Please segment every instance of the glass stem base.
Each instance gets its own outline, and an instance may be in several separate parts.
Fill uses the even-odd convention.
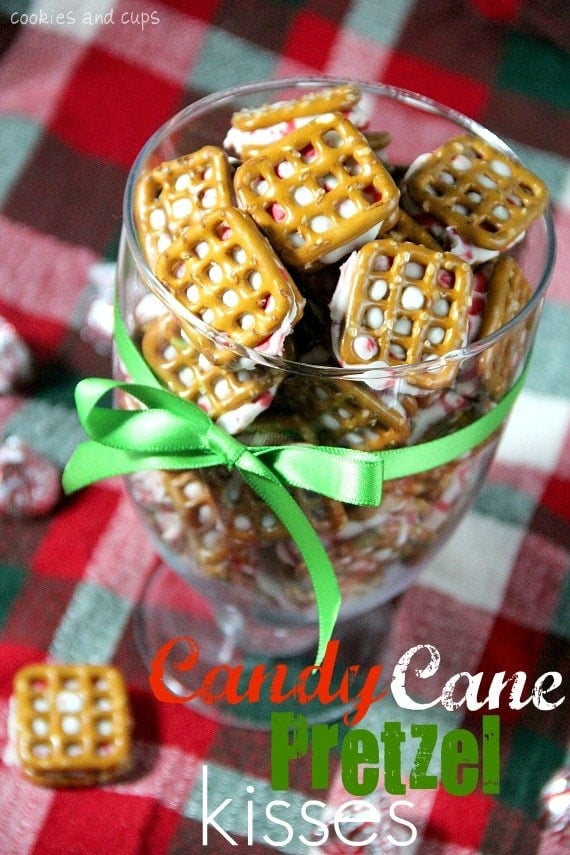
[[[232,726],[269,730],[273,712],[301,713],[309,723],[334,721],[351,709],[359,686],[373,665],[380,665],[387,644],[393,608],[393,603],[383,604],[364,614],[338,623],[334,640],[339,645],[323,674],[314,669],[318,628],[314,624],[276,626],[261,622],[231,603],[214,606],[198,594],[170,568],[161,564],[150,578],[134,618],[136,645],[146,667],[154,675],[151,684],[158,698],[174,703],[188,703],[206,716]]]

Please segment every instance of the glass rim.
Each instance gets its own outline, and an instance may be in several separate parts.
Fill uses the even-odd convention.
[[[418,363],[399,365],[375,365],[347,367],[316,364],[263,353],[235,342],[230,336],[214,329],[184,307],[156,277],[147,262],[139,243],[134,215],[133,197],[138,179],[150,155],[163,141],[183,127],[187,121],[208,112],[209,109],[238,98],[277,90],[310,88],[351,84],[356,86],[366,93],[398,102],[427,113],[435,114],[485,141],[520,164],[521,160],[503,139],[475,120],[456,110],[417,92],[385,84],[340,77],[318,75],[314,76],[291,77],[246,84],[217,91],[197,99],[172,116],[152,134],[137,155],[128,174],[123,200],[123,227],[121,241],[126,240],[138,270],[151,293],[161,300],[167,309],[217,346],[227,349],[258,364],[292,373],[351,380],[403,380],[410,375],[426,371],[436,371],[482,353],[504,338],[515,328],[524,323],[540,304],[544,297],[551,278],[556,252],[556,242],[552,206],[550,200],[541,219],[544,223],[546,235],[545,261],[539,280],[530,299],[518,313],[499,329],[485,337],[454,349],[443,355]]]

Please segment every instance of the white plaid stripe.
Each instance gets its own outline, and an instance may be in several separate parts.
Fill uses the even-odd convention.
[[[297,839],[299,834],[309,834],[315,828],[301,818],[301,805],[309,798],[303,793],[290,789],[283,793],[274,791],[268,781],[244,775],[237,771],[216,763],[204,762],[207,767],[208,801],[209,814],[227,799],[231,800],[217,818],[219,824],[233,839],[237,836],[247,837],[247,815],[248,801],[253,803],[253,817],[254,841],[268,845],[262,838],[266,834],[276,841],[284,838],[285,832],[283,828],[266,820],[264,812],[267,804],[276,799],[282,799],[288,802],[291,807],[275,812],[293,826],[294,834],[291,843],[279,847],[278,851],[286,852],[290,855],[306,855],[308,848]],[[201,770],[195,786],[184,808],[184,814],[189,818],[202,822],[203,812],[203,774]],[[216,852],[216,846],[222,839],[219,831],[211,826],[208,830],[208,848],[203,851]],[[254,793],[247,792],[248,786],[253,787]],[[310,797],[321,799],[322,793]]]
[[[365,36],[350,30],[344,29],[339,32],[331,48],[325,72],[328,74],[349,77],[358,80],[380,80],[382,73],[390,58],[391,54],[380,45]]]
[[[542,533],[528,532],[521,542],[521,547],[513,568],[501,610],[503,616],[520,624],[548,634],[568,573],[568,553]]]
[[[0,769],[0,803],[2,807],[0,814],[0,855],[25,855],[33,851],[36,840],[43,827],[45,820],[55,796],[52,790],[32,784],[24,779],[19,769],[15,767],[5,767]]]
[[[46,32],[36,27],[27,26],[23,30],[7,55],[3,57],[0,66],[0,113],[31,117],[44,125],[56,111],[60,98],[64,93],[70,77],[82,56],[83,46],[78,43],[68,43],[55,32]],[[41,56],[41,64],[30,65],[30,56]]]
[[[493,629],[496,615],[485,610],[475,608],[452,596],[421,585],[416,585],[406,593],[402,607],[398,609],[394,618],[389,652],[383,652],[381,660],[386,668],[385,676],[387,682],[395,662],[406,652],[417,645],[430,644],[440,651],[441,660],[435,677],[424,680],[411,675],[408,681],[410,697],[414,694],[425,701],[433,700],[450,677],[462,671],[476,672]],[[427,652],[419,652],[414,667],[420,662],[427,662]],[[460,615],[461,631],[456,631],[458,615]],[[439,713],[435,708],[430,710],[428,718]],[[450,627],[455,628],[450,638]],[[378,709],[382,715],[381,703]]]
[[[105,589],[87,582],[80,582],[76,586],[68,606],[59,623],[49,648],[48,655],[50,660],[58,662],[81,663],[105,663],[111,661],[122,637],[133,606],[133,604]]]
[[[429,563],[419,578],[418,584],[458,598],[461,602],[482,610],[493,613],[500,611],[505,588],[508,582],[513,563],[519,550],[524,533],[520,528],[473,511],[466,517],[444,547]]]
[[[344,22],[345,26],[371,38],[383,45],[388,46],[395,44],[408,14],[414,5],[414,0],[383,0],[380,7],[377,0],[355,0]]]
[[[181,813],[191,790],[196,785],[201,773],[202,759],[171,746],[138,741],[133,744],[133,771],[128,781],[111,784],[108,789],[122,794],[155,799],[171,810]]]
[[[0,243],[2,250],[0,257],[0,293],[3,299],[22,310],[64,323],[70,315],[88,278],[89,269],[97,258],[90,249],[73,246],[43,233],[0,216]]]
[[[549,472],[555,471],[570,424],[570,400],[564,400],[524,389],[516,402],[500,443],[497,454],[499,462],[525,466]]]
[[[132,502],[127,496],[123,495],[104,533],[92,554],[83,577],[86,582],[100,586],[129,601],[136,602],[140,596],[150,571],[156,560],[154,551],[146,535],[141,519]]]

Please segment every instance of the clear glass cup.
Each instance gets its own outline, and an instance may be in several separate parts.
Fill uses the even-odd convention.
[[[236,437],[249,445],[297,442],[368,449],[374,446],[379,407],[387,406],[411,425],[407,445],[452,433],[491,410],[516,382],[529,355],[553,262],[554,234],[549,212],[530,227],[524,240],[513,251],[534,293],[520,313],[497,332],[434,361],[408,366],[349,370],[320,362],[322,336],[329,327],[316,310],[305,313],[302,349],[294,359],[262,354],[229,341],[183,308],[150,271],[138,241],[132,202],[140,174],[151,166],[209,145],[221,146],[235,110],[290,98],[346,80],[312,78],[247,85],[200,99],[172,118],[147,142],[132,168],[126,189],[117,281],[121,317],[137,348],[149,317],[164,314],[190,331],[196,349],[237,376],[246,369],[277,389],[272,405]],[[139,645],[149,664],[162,645],[174,637],[191,636],[200,645],[200,664],[184,673],[173,664],[165,679],[174,691],[186,696],[213,664],[241,663],[246,671],[256,663],[289,660],[294,668],[311,661],[318,631],[312,583],[296,546],[261,500],[247,486],[238,472],[215,467],[183,473],[142,472],[128,477],[129,490],[164,564],[151,580],[140,614]],[[343,594],[336,634],[349,660],[363,664],[367,655],[378,656],[378,640],[387,629],[386,607],[411,584],[436,551],[440,549],[474,501],[492,461],[503,429],[499,427],[489,438],[455,460],[422,473],[385,482],[380,507],[361,507],[320,497],[315,493],[296,489],[294,493],[326,548]],[[515,157],[504,142],[470,119],[421,96],[383,85],[359,83],[371,114],[369,129],[391,134],[385,156],[398,170],[453,136],[468,132]],[[233,706],[223,701],[205,707],[206,713],[253,726],[267,726],[269,704]],[[329,271],[320,271],[299,286],[330,288]],[[360,425],[339,431],[349,406],[359,415]],[[314,719],[338,716],[332,707],[311,710]],[[114,358],[116,378],[129,379],[119,357]],[[128,396],[119,396],[120,406],[136,406]],[[434,374],[446,381],[433,383]],[[177,654],[184,659],[183,643]]]

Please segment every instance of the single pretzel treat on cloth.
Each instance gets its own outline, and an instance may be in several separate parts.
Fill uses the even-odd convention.
[[[342,366],[382,365],[387,366],[412,365],[435,359],[465,344],[472,277],[471,267],[455,256],[407,242],[401,243],[391,240],[380,240],[369,243],[352,255],[342,268],[341,277],[330,305],[332,322],[333,348]],[[420,387],[435,388],[448,385],[456,369],[451,365],[428,372],[415,374],[407,380]]]
[[[131,766],[131,734],[132,722],[127,693],[122,676],[116,668],[108,665],[38,663],[26,666],[19,670],[14,679],[9,718],[10,743],[18,762],[27,778],[37,784],[53,787],[92,786],[111,782],[123,776]]]
[[[358,86],[351,84],[346,84],[309,92],[299,98],[268,103],[256,108],[245,108],[233,114],[230,128],[224,140],[223,146],[231,154],[243,160],[259,155],[267,145],[278,141],[293,131],[320,116],[332,113],[341,113],[351,120],[359,128],[367,123],[368,117],[365,109],[360,105],[362,94]],[[378,140],[380,148],[386,145],[385,136]]]
[[[293,132],[279,142],[265,148],[262,156],[247,160],[236,169],[234,184],[238,205],[252,216],[287,265],[307,269],[336,261],[392,226],[397,218],[399,192],[390,175],[356,127],[338,114],[327,114]]]
[[[543,213],[547,202],[548,192],[543,182],[527,169],[483,140],[467,135],[446,142],[429,155],[420,156],[410,167],[404,179],[405,193],[423,212],[432,215],[474,247],[497,254],[504,251],[522,236],[529,225]]]
[[[172,315],[164,314],[150,323],[144,331],[141,345],[143,354],[147,362],[166,387],[172,392],[185,400],[193,401],[217,423],[229,433],[234,434],[245,428],[262,412],[270,406],[283,375],[267,367],[252,365],[251,360],[234,356],[233,361],[221,366],[216,364],[188,339],[178,320]]]
[[[279,258],[247,213],[232,207],[222,207],[205,216],[199,223],[188,228],[157,260],[156,276],[183,306],[206,324],[241,345],[272,354],[281,354],[287,337],[302,314],[305,301]]]
[[[509,256],[503,256],[497,261],[489,281],[486,299],[486,305],[481,321],[478,338],[483,338],[497,331],[520,312],[532,297],[532,290],[516,260]],[[499,400],[506,392],[521,361],[521,354],[524,350],[529,325],[525,324],[480,355],[479,363],[486,387],[495,400]]]
[[[134,217],[142,248],[149,266],[154,271],[158,257],[185,228],[199,221],[204,214],[215,208],[234,204],[234,198],[231,168],[225,152],[216,146],[205,146],[199,150],[174,160],[163,162],[142,176],[137,185],[134,202]]]

